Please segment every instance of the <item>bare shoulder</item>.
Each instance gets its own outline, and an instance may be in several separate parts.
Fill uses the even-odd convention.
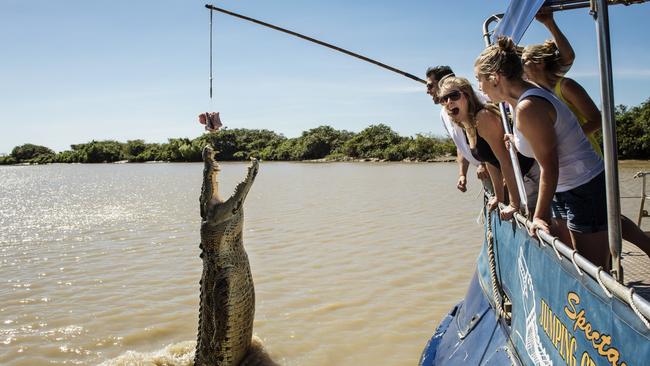
[[[547,100],[543,98],[535,96],[530,96],[517,104],[516,108],[516,112],[519,120],[542,119],[549,116],[549,113],[554,112],[554,108],[552,104]]]
[[[492,111],[486,108],[484,108],[477,112],[476,116],[477,120],[497,120],[499,119],[497,115]]]
[[[582,86],[574,80],[569,78],[563,78],[561,85],[561,91],[563,96],[574,96],[578,95],[580,96],[586,94],[586,92]]]
[[[528,132],[539,132],[540,130],[553,129],[555,111],[553,105],[545,99],[538,97],[531,97],[525,99],[519,103],[516,108],[517,116],[517,128],[525,134]]]
[[[477,122],[480,123],[491,123],[498,122],[499,120],[498,116],[493,112],[489,110],[484,108],[477,112],[476,117]]]
[[[487,109],[483,109],[476,113],[476,119],[477,127],[481,130],[493,130],[501,125],[501,121],[498,115],[492,111]]]

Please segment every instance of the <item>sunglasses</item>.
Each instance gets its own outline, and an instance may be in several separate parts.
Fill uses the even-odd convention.
[[[440,104],[445,104],[449,102],[447,101],[458,101],[460,98],[462,94],[459,90],[456,90],[449,93],[438,98]]]

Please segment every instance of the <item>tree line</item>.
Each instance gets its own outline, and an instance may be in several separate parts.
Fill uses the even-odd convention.
[[[139,162],[151,161],[192,162],[201,161],[201,151],[204,146],[211,145],[217,153],[217,159],[223,161],[248,160],[253,157],[265,160],[290,161],[317,160],[359,160],[374,159],[390,161],[432,161],[444,156],[455,155],[455,147],[451,139],[421,134],[411,137],[403,137],[386,125],[380,124],[370,126],[358,133],[321,126],[304,132],[298,138],[287,138],[270,130],[248,129],[223,129],[216,132],[204,134],[194,139],[182,138],[170,138],[167,143],[147,143],[143,140],[131,140],[124,143],[112,140],[98,141],[72,145],[70,150],[57,153],[47,147],[31,144],[16,146],[8,156],[0,156],[0,164],[29,163],[33,164],[54,163],[98,163],[122,161]],[[644,102],[632,109],[620,104],[615,110],[619,159],[650,159],[650,97]]]
[[[32,144],[17,145],[9,155],[0,157],[0,164],[28,163],[33,164],[56,163],[101,163],[121,161],[137,162],[154,161],[183,162],[198,162],[202,160],[201,152],[204,146],[209,145],[217,152],[217,161],[241,161],[253,158],[278,161],[329,160],[343,160],[374,159],[392,161],[412,160],[417,161],[426,161],[455,154],[455,147],[451,139],[419,134],[414,137],[403,137],[384,124],[370,126],[358,133],[342,130],[337,130],[329,126],[322,126],[303,132],[301,136],[296,138],[287,138],[270,130],[250,129],[226,129],[204,134],[194,139],[184,138],[171,138],[165,143],[147,143],[143,140],[130,140],[125,143],[112,140],[96,141],[71,145],[71,149],[58,153],[46,147]]]

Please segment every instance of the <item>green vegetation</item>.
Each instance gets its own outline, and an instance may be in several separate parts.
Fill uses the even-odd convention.
[[[125,143],[110,140],[71,145],[71,149],[57,154],[46,147],[29,144],[16,147],[9,156],[0,157],[0,164],[33,163],[98,163],[122,161],[139,162],[151,161],[194,162],[201,161],[201,151],[204,146],[211,145],[217,152],[217,159],[223,161],[248,160],[253,157],[268,160],[296,161],[322,159],[327,160],[376,159],[382,160],[399,161],[406,159],[424,161],[455,153],[455,149],[452,140],[422,135],[418,135],[414,138],[400,136],[388,126],[381,124],[371,126],[358,133],[336,130],[329,126],[322,126],[303,132],[301,136],[296,138],[287,138],[270,130],[238,129],[223,129],[216,132],[204,134],[194,139],[182,138],[172,138],[166,143],[146,143],[142,140],[130,140]]]
[[[204,134],[194,139],[182,138],[172,138],[166,143],[146,143],[142,140],[130,140],[125,143],[110,140],[71,145],[71,150],[56,153],[47,147],[30,144],[16,146],[8,156],[0,156],[0,165],[23,163],[37,164],[57,162],[62,163],[97,163],[121,161],[140,162],[151,161],[200,162],[202,148],[209,143],[217,152],[217,159],[222,161],[247,160],[253,157],[265,160],[296,161],[321,159],[328,160],[349,160],[428,161],[455,154],[455,146],[450,139],[419,134],[414,137],[401,137],[387,125],[379,124],[370,126],[358,133],[321,126],[304,132],[298,138],[287,138],[270,130],[238,129],[224,129],[217,132]],[[638,106],[631,108],[621,105],[616,108],[616,113],[619,159],[650,159],[650,98]]]
[[[12,164],[19,163],[40,164],[52,162],[56,155],[54,151],[46,147],[32,144],[25,144],[23,145],[14,147],[14,148],[9,156],[0,157],[0,164]]]
[[[650,159],[650,97],[639,106],[628,109],[626,106],[620,105],[616,108],[615,113],[617,124],[617,138],[619,157],[623,159]]]

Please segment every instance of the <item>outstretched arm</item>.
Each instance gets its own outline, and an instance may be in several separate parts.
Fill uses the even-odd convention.
[[[544,25],[548,29],[552,36],[553,40],[559,50],[560,61],[563,66],[563,71],[564,73],[568,72],[575,59],[575,53],[569,41],[559,28],[554,20],[552,12],[544,12],[540,11],[536,16],[536,19]]]

